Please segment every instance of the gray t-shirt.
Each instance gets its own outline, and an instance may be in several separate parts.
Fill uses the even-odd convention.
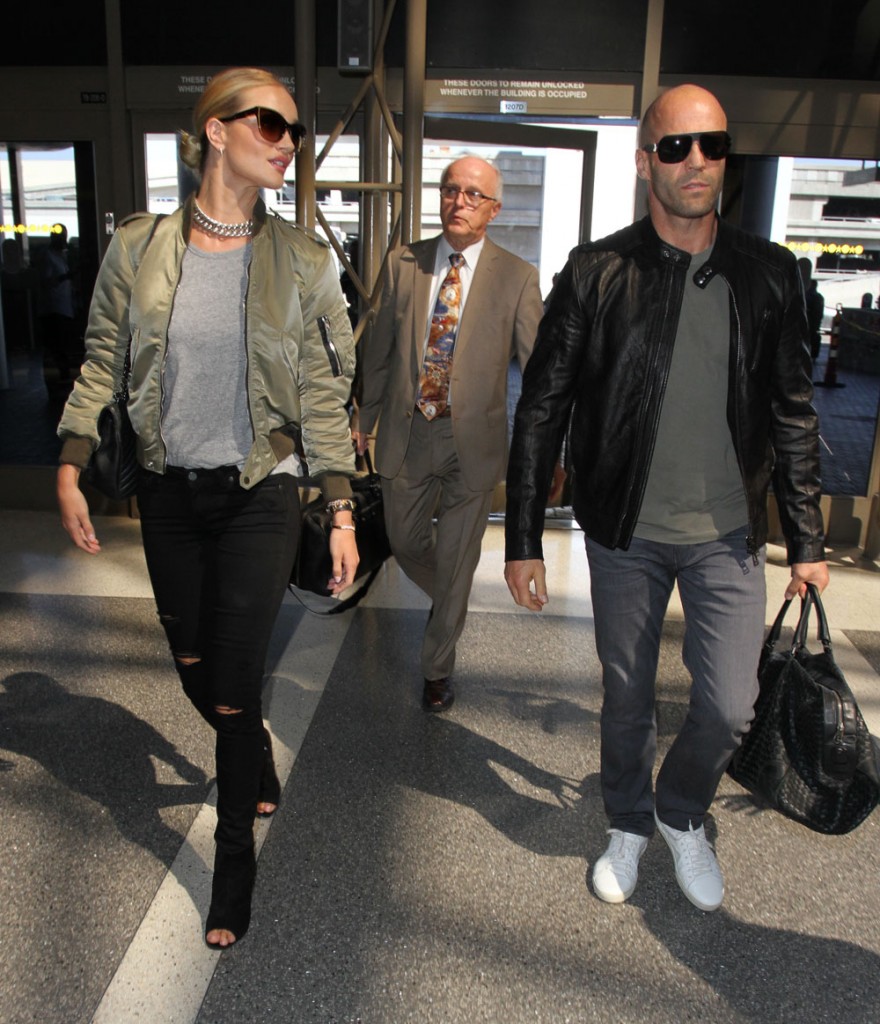
[[[163,376],[162,435],[166,445],[169,465],[191,468],[213,468],[226,465],[242,466],[253,444],[253,431],[247,402],[245,330],[245,303],[252,247],[250,243],[239,249],[211,254],[190,245],[185,253],[168,332],[168,343]]]
[[[706,262],[711,250],[693,256],[687,277],[674,348],[647,485],[634,535],[655,542],[678,544],[703,543],[726,535],[748,524],[746,499],[727,418],[730,339],[729,294],[726,282],[716,274],[703,289],[693,282],[694,273]]]

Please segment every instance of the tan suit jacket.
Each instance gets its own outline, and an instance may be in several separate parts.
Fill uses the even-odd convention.
[[[543,310],[537,271],[528,263],[493,243],[487,236],[471,283],[455,342],[451,379],[451,405],[455,445],[464,479],[472,490],[491,490],[503,477],[506,467],[508,437],[507,408],[507,374],[510,361],[515,355],[523,368],[531,352]],[[359,430],[370,434],[379,420],[376,448],[376,468],[383,477],[394,477],[400,472],[409,443],[428,321],[434,263],[440,236],[396,249],[390,256],[378,320],[369,336],[359,344]]]

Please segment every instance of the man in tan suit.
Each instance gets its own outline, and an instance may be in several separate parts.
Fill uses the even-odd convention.
[[[486,229],[501,209],[502,178],[496,168],[480,158],[464,157],[447,166],[440,181],[442,235],[399,248],[390,257],[378,320],[371,333],[359,346],[359,403],[353,436],[361,454],[381,412],[376,443],[376,468],[382,479],[386,521],[392,550],[403,570],[433,601],[422,647],[423,707],[429,711],[445,711],[455,699],[450,679],[494,489],[505,472],[507,452],[507,373],[514,355],[523,368],[531,352],[543,308],[536,269],[486,238]],[[441,329],[437,327],[438,294],[448,286],[450,265],[457,266],[456,252],[462,254],[454,303],[451,360],[448,366],[448,387],[439,403],[423,401],[426,352]]]

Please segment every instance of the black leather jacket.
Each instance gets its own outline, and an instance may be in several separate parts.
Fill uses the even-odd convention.
[[[574,515],[588,537],[607,547],[629,547],[643,498],[670,364],[690,255],[662,241],[647,218],[607,238],[575,248],[559,277],[526,372],[517,413],[507,477],[506,560],[541,558],[544,511],[552,471],[571,415],[571,455]],[[824,558],[820,495],[817,418],[812,405],[811,369],[804,301],[794,256],[783,248],[719,222],[715,245],[700,275],[707,282],[715,274],[726,280],[730,295],[730,352],[727,418],[739,462],[749,515],[748,551],[755,553],[767,538],[767,490],[772,477],[790,563],[819,561]]]

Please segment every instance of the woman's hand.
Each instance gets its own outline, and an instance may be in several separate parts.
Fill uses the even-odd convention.
[[[63,526],[77,547],[91,554],[99,553],[101,548],[90,520],[87,502],[78,485],[80,468],[69,464],[62,464],[58,469],[56,490]]]
[[[332,576],[327,585],[332,594],[339,594],[353,583],[359,560],[356,541],[356,533],[353,527],[352,514],[348,512],[338,512],[333,515],[333,528],[330,535],[330,551],[333,561]]]

